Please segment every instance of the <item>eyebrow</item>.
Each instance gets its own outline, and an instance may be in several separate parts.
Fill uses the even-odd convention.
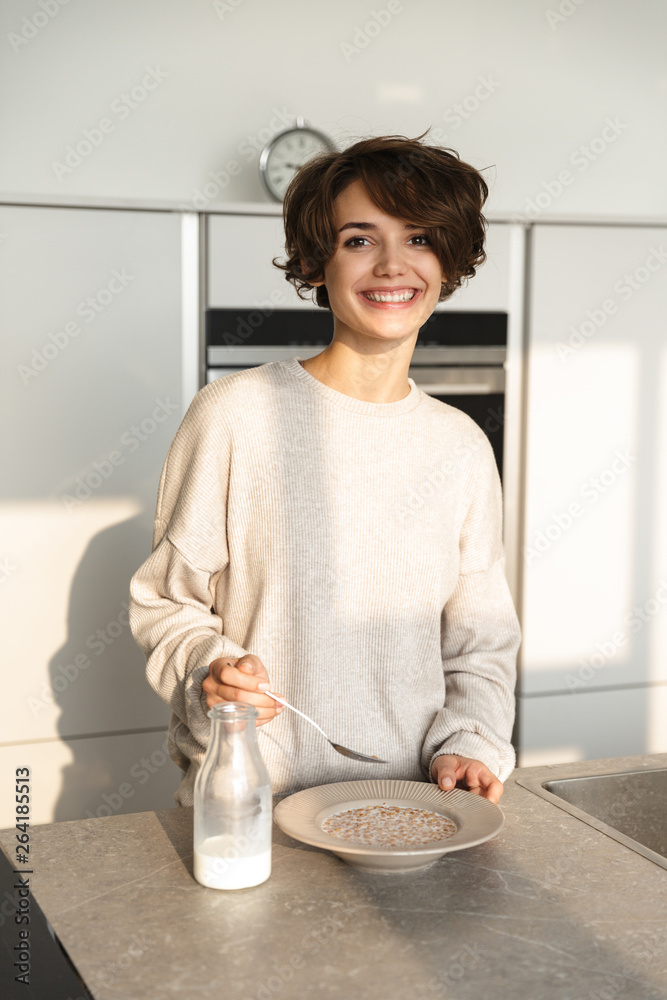
[[[374,224],[363,222],[348,222],[339,229],[339,232],[343,232],[344,230],[356,228],[366,231],[371,230],[377,230],[378,227]],[[405,224],[404,229],[407,230],[413,230],[422,229],[425,227],[411,224]]]

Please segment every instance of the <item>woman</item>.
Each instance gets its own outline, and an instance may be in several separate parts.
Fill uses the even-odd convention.
[[[258,709],[258,740],[276,792],[371,776],[435,781],[444,789],[458,785],[497,803],[515,760],[510,738],[514,714],[515,659],[521,635],[504,574],[500,483],[492,450],[486,436],[468,416],[420,391],[407,374],[419,330],[431,314],[485,260],[483,204],[489,191],[479,172],[450,152],[401,137],[372,138],[310,162],[293,178],[284,203],[287,262],[279,265],[302,297],[313,287],[318,305],[333,312],[333,342],[315,358],[273,362],[220,378],[197,393],[170,447],[159,485],[152,554],[132,578],[131,629],[147,657],[147,680],[171,707],[170,753],[185,772],[175,801],[192,805],[194,779],[209,737],[208,708],[223,700],[245,701]],[[339,756],[310,725],[263,693],[270,688],[315,719],[333,740],[388,761],[376,766]]]

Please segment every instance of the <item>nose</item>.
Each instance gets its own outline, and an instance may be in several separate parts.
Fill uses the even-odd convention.
[[[405,273],[407,267],[402,247],[400,244],[396,244],[390,241],[383,241],[380,245],[377,259],[373,271],[376,276],[389,275],[399,275]]]

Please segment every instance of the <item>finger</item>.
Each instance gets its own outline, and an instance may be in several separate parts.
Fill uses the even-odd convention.
[[[257,717],[256,721],[256,727],[262,726],[272,721],[276,718],[277,713],[265,718]]]
[[[467,769],[465,779],[468,790],[474,793],[482,796],[497,804],[504,791],[504,786],[496,776],[484,765],[480,762],[474,761]]]
[[[249,677],[256,676],[258,683],[271,683],[266,668],[258,656],[251,654],[244,654],[241,658],[227,657],[220,657],[212,661],[209,666],[209,670],[212,675],[219,678],[223,671],[232,668],[240,669],[244,677]]]
[[[225,700],[214,692],[210,694],[207,690],[206,695],[206,704],[208,709],[212,708],[217,704],[221,703]]]
[[[504,785],[494,776],[487,782],[481,782],[477,784],[470,784],[467,789],[474,794],[478,794],[496,804],[498,803],[504,791]]]
[[[498,803],[504,791],[504,788],[501,782],[497,780],[488,786],[473,786],[466,788],[470,793],[475,794],[487,799],[495,804]]]
[[[446,791],[454,788],[456,784],[456,771],[451,767],[446,765],[439,768],[437,779],[439,787]]]
[[[465,769],[462,765],[462,759],[455,755],[440,755],[435,761],[433,766],[435,771],[435,776],[439,787],[446,791],[454,788],[457,782],[465,773]]]
[[[244,704],[248,704],[259,710],[276,710],[284,707],[263,693],[254,691],[250,691],[230,685],[225,684],[216,686],[215,691],[223,700],[228,701],[240,702]]]
[[[251,692],[256,692],[269,689],[271,686],[265,671],[262,673],[250,672],[246,669],[240,669],[228,662],[224,662],[219,672],[215,671],[216,680],[219,684],[228,686]]]
[[[215,686],[206,687],[203,683],[202,688],[206,691],[206,704],[209,709],[220,703],[240,702],[254,708],[258,713],[255,723],[260,724],[271,720],[284,711],[284,706],[269,700],[268,705],[264,703],[264,698],[260,701],[260,697],[233,689]]]
[[[267,670],[260,658],[252,654],[245,654],[235,662],[235,666],[245,674],[252,676],[256,676],[260,682],[271,682]]]
[[[210,664],[209,673],[202,681],[202,688],[209,697],[207,703],[209,708],[222,701],[240,701],[252,704],[257,708],[269,708],[276,705],[275,701],[253,689],[246,693],[252,697],[246,699],[244,689],[238,688],[235,683],[239,678],[244,685],[249,679],[243,673],[228,665],[228,661],[220,660]],[[217,674],[217,668],[222,664],[223,678],[232,680],[231,684],[222,683]]]

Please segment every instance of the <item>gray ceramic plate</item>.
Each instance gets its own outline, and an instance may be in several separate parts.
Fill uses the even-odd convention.
[[[415,871],[428,867],[446,853],[474,846],[492,838],[499,833],[505,823],[503,813],[497,805],[472,793],[458,789],[446,792],[429,783],[401,780],[380,779],[342,782],[319,786],[298,792],[280,801],[274,811],[274,820],[285,833],[307,844],[326,849],[356,868],[379,873],[394,873]],[[322,824],[332,814],[365,806],[382,804],[423,809],[443,815],[455,824],[456,832],[447,839],[404,848],[373,847],[335,838],[322,830]]]

